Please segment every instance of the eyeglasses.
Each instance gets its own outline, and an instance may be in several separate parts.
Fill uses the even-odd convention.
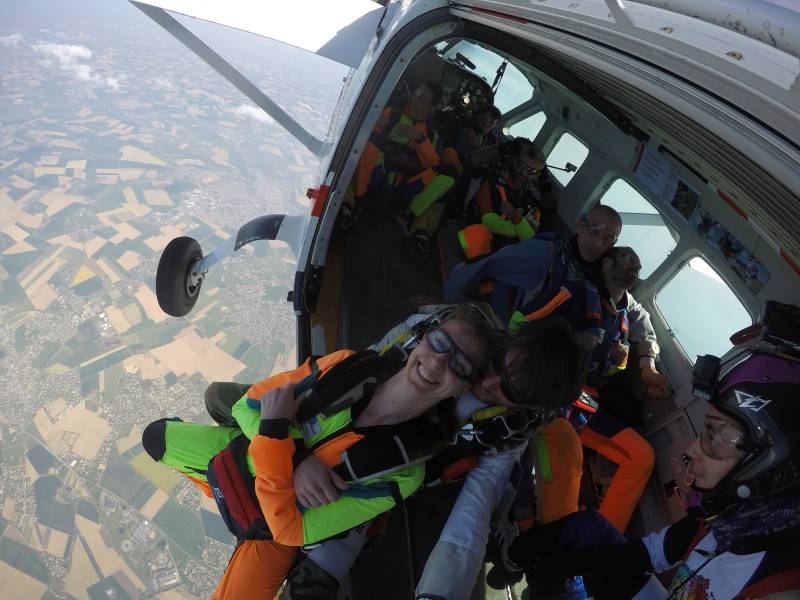
[[[466,381],[473,383],[480,379],[482,373],[467,353],[462,350],[445,330],[439,327],[435,327],[427,332],[425,339],[432,350],[437,353],[449,353],[449,358],[448,365],[453,374]]]
[[[711,458],[717,460],[738,460],[747,454],[748,448],[745,443],[745,434],[737,428],[721,419],[715,418],[707,418],[699,437],[699,444],[702,451]]]
[[[584,215],[579,216],[579,225],[589,230],[594,235],[601,235],[604,242],[613,246],[618,240],[618,236],[610,233],[603,234],[599,233],[608,228],[606,224],[592,222]]]
[[[517,166],[519,171],[526,175],[530,176],[534,176],[538,175],[541,171],[541,169],[536,168],[529,165],[524,162],[521,158],[517,158]]]
[[[507,367],[507,351],[503,350],[495,355],[492,360],[492,367],[495,373],[500,376],[500,390],[503,394],[512,404],[519,405],[526,404],[525,399],[521,397],[522,395],[513,384],[510,371]]]

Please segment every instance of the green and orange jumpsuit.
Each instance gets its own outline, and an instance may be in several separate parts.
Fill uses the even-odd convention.
[[[244,435],[251,440],[247,458],[248,468],[255,481],[255,493],[273,539],[241,539],[212,598],[271,598],[276,594],[293,564],[298,547],[323,540],[363,523],[395,506],[397,493],[404,499],[418,488],[424,479],[425,465],[417,465],[349,487],[336,502],[314,508],[299,506],[293,487],[293,457],[298,442],[327,466],[332,468],[341,462],[340,454],[365,436],[352,428],[351,406],[329,417],[318,415],[277,435],[273,421],[261,421],[259,410],[249,407],[247,400],[260,400],[266,392],[290,382],[297,383],[312,372],[309,360],[295,370],[272,376],[250,387],[246,395],[233,406],[232,413],[239,428],[210,426],[168,419],[155,422],[144,431],[143,442],[148,453],[160,462],[187,476],[208,496],[212,496],[206,475],[209,461],[239,436]],[[351,350],[341,350],[318,359],[316,363],[322,374],[352,354]]]

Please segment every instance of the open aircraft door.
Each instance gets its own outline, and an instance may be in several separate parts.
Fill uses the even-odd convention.
[[[267,92],[257,86],[171,14],[202,20],[262,36],[300,48],[354,69],[359,67],[386,15],[385,7],[369,0],[296,0],[290,3],[254,3],[241,0],[212,1],[176,0],[141,2],[131,0],[133,4],[225,78],[321,160],[321,179],[327,182],[332,178],[327,174],[336,128],[332,126],[327,140],[318,139],[274,101]],[[245,245],[258,240],[280,240],[288,243],[298,261],[294,290],[302,290],[304,271],[324,199],[318,192],[311,216],[265,215],[244,224],[235,235],[210,253],[204,256],[197,241],[187,237],[173,239],[161,254],[156,281],[156,291],[161,309],[173,316],[183,316],[190,312],[197,301],[204,276],[213,265],[223,258],[231,255]],[[295,310],[299,315],[303,307],[295,294]]]

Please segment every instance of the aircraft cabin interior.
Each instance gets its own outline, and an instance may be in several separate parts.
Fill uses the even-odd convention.
[[[460,20],[416,32],[373,86],[374,97],[361,107],[362,124],[339,152],[350,152],[341,180],[334,187],[314,243],[315,272],[305,294],[313,299],[306,335],[313,355],[344,347],[360,348],[374,342],[428,299],[441,301],[443,276],[454,263],[443,234],[466,223],[477,186],[468,173],[449,192],[448,208],[428,248],[420,248],[397,221],[403,210],[403,183],[366,194],[353,225],[343,228],[336,204],[351,192],[360,155],[384,107],[403,107],[420,85],[433,81],[443,93],[430,120],[445,133],[466,126],[472,112],[492,101],[499,111],[494,149],[475,155],[472,171],[477,178],[499,155],[498,147],[515,138],[527,138],[543,153],[547,165],[544,186],[539,179],[542,215],[540,230],[573,235],[578,217],[598,203],[618,210],[624,224],[617,245],[632,247],[642,260],[640,279],[632,293],[650,312],[661,350],[658,368],[675,387],[672,399],[647,398],[635,368],[626,375],[626,383],[641,400],[640,430],[656,451],[656,467],[627,532],[632,537],[656,530],[680,518],[684,507],[674,488],[681,485],[686,472],[680,456],[702,426],[704,404],[691,396],[690,374],[697,354],[723,355],[731,347],[730,336],[759,319],[767,299],[791,303],[799,297],[798,267],[758,228],[753,209],[774,213],[797,199],[752,161],[747,148],[734,148],[673,107],[580,61],[480,24]],[[452,492],[424,492],[410,501],[402,524],[395,521],[377,551],[359,559],[353,576],[354,597],[368,597],[375,568],[387,560],[396,565],[393,584],[410,586],[424,565],[413,553],[414,536],[425,527],[424,503]],[[597,502],[597,489],[607,470],[603,458],[587,454],[582,501],[586,507]]]

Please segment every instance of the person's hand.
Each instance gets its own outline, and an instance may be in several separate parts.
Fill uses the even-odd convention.
[[[285,418],[291,420],[294,418],[297,408],[297,402],[294,396],[295,383],[289,383],[284,386],[272,389],[261,396],[261,419],[278,419]]]
[[[629,347],[618,340],[612,347],[610,351],[610,358],[612,362],[616,365],[622,365],[626,364],[628,356],[629,351]]]
[[[318,507],[335,501],[340,496],[340,491],[348,488],[347,483],[336,473],[330,469],[317,458],[312,455],[301,462],[294,471],[293,478],[293,485],[297,498],[304,507],[311,508]]]
[[[641,369],[642,380],[646,386],[648,395],[655,398],[664,399],[671,397],[673,394],[673,389],[668,379],[657,371],[654,367],[646,366]]]
[[[510,202],[504,201],[500,203],[500,209],[501,215],[506,217],[506,218],[510,219],[514,218],[517,214],[517,210]]]

